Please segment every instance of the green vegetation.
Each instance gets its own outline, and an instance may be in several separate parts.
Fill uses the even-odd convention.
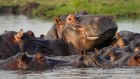
[[[85,10],[92,14],[105,15],[113,16],[114,17],[118,19],[119,18],[138,18],[140,15],[140,0],[0,0],[0,6],[12,6],[17,5],[21,6],[27,4],[29,2],[35,2],[40,4],[39,7],[38,7],[31,12],[30,15],[37,17],[41,17],[45,19],[48,19],[53,18],[57,16],[60,16],[67,13],[75,13],[77,11]]]

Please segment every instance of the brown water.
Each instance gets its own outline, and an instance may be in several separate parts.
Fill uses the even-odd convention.
[[[12,71],[6,71],[0,70],[0,79],[140,79],[140,69],[139,67],[135,68],[134,67],[128,68],[114,68],[110,69],[94,68],[85,68],[83,69],[79,68],[75,69],[71,68],[66,67],[68,68],[56,69],[47,71],[39,72],[30,72]],[[44,20],[32,19],[28,18],[24,16],[16,16],[10,15],[8,16],[0,16],[0,34],[1,34],[6,30],[10,30],[19,31],[19,29],[23,28],[23,30],[28,31],[26,30],[31,30],[36,34],[34,35],[38,36],[43,33],[44,34],[46,34],[48,30],[49,30],[52,25],[52,22],[42,21]],[[123,30],[127,30],[135,32],[139,32],[140,34],[140,20],[136,21],[128,20],[130,21],[121,21],[117,22],[117,23],[119,27],[118,31]]]

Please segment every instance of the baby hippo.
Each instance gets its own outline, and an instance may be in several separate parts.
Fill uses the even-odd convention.
[[[31,62],[32,58],[33,57],[29,57],[24,53],[18,53],[18,54],[9,58],[5,60],[1,60],[0,63],[0,69],[7,70],[21,70],[26,69],[29,63]]]

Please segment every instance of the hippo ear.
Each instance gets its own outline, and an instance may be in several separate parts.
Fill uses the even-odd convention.
[[[17,41],[17,42],[21,40],[22,37],[24,32],[23,33],[23,29],[19,29],[21,30],[14,36],[15,41]]]
[[[74,24],[78,23],[78,21],[75,15],[73,14],[69,14],[66,19],[66,24],[70,25],[74,25]]]
[[[26,62],[27,57],[25,53],[21,58],[22,61]]]
[[[40,37],[40,39],[45,39],[45,35],[43,34],[41,34]]]
[[[122,39],[121,35],[117,32],[116,33],[116,39]]]
[[[28,63],[33,60],[32,59],[31,57],[29,58],[26,53],[22,55],[24,56],[21,57],[21,61],[27,63]],[[29,54],[29,56],[30,56],[30,55]]]
[[[113,51],[111,48],[108,54],[110,56],[114,56]]]
[[[61,38],[61,35],[62,29],[64,25],[64,24],[61,19],[56,17],[55,19],[56,27],[58,38]]]
[[[89,13],[85,10],[83,10],[79,12],[79,15],[87,15]]]
[[[35,58],[38,59],[43,59],[43,54],[39,53],[37,53],[36,55],[35,53]]]
[[[60,18],[56,17],[55,20],[55,24],[56,22],[57,27],[56,27],[58,31],[61,31],[61,27],[62,28],[64,24]]]
[[[30,30],[26,32],[28,33],[27,34],[30,36],[35,36],[33,32]]]
[[[54,20],[57,25],[61,25],[62,23],[61,19],[57,17],[56,16]]]
[[[96,48],[94,48],[96,54],[99,54],[101,52]]]
[[[121,48],[122,48],[127,44],[125,42],[119,33],[118,32],[116,33],[117,45]]]

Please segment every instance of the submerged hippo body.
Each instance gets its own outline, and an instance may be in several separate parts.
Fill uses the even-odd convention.
[[[68,47],[64,42],[63,40],[39,40],[37,41],[45,46],[41,47],[40,48],[44,54],[48,56],[49,55],[61,56],[65,56],[70,55],[68,51]]]

